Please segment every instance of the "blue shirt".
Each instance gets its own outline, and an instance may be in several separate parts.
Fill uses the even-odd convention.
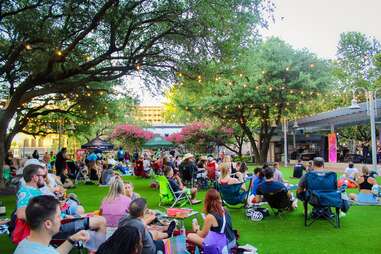
[[[283,184],[280,182],[274,181],[270,181],[268,182],[264,182],[258,185],[257,194],[262,195],[266,194],[267,193],[274,193],[278,192],[282,190],[287,191],[287,187]]]
[[[261,183],[265,182],[264,178],[262,177],[256,177],[253,182],[252,189],[251,188],[251,193],[252,195],[256,195],[258,187]]]
[[[29,202],[30,199],[37,196],[43,195],[43,194],[40,189],[25,185],[22,185],[17,193],[17,208],[22,208],[27,206]]]
[[[29,241],[28,239],[25,239],[19,243],[14,253],[12,254],[59,254],[59,253],[54,247],[50,246],[46,246],[36,242]]]

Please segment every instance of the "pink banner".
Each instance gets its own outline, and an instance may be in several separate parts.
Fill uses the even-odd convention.
[[[328,161],[331,162],[336,163],[337,161],[337,144],[336,133],[332,133],[328,134],[328,142],[329,156]]]

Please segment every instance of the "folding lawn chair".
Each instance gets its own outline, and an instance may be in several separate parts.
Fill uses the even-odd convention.
[[[233,184],[227,185],[229,184],[221,184],[217,182],[216,182],[215,186],[216,188],[220,193],[223,203],[227,206],[231,208],[241,208],[245,206],[247,202],[249,191],[245,191],[241,189],[242,183]]]
[[[312,171],[306,174],[306,191],[304,201],[304,222],[305,226],[309,226],[313,223],[319,218],[323,218],[328,220],[330,224],[337,228],[340,228],[340,219],[339,215],[341,206],[342,208],[343,201],[341,197],[341,191],[338,191],[337,186],[337,176],[335,172],[330,172]],[[308,216],[308,204],[311,204],[314,208],[310,216]],[[336,213],[332,213],[330,208],[335,208]],[[309,218],[312,221],[308,222]]]
[[[275,215],[279,215],[281,218],[281,213],[287,210],[290,210],[292,203],[288,195],[288,191],[284,190],[282,190],[272,193],[267,193],[263,195],[268,204]]]
[[[171,208],[175,206],[176,204],[180,204],[180,206],[183,206],[188,203],[192,206],[192,203],[188,193],[185,191],[180,191],[174,192],[170,185],[169,181],[168,180],[165,176],[160,176],[160,175],[155,177],[156,181],[159,183],[159,187],[160,199],[159,206],[164,205],[171,205]]]

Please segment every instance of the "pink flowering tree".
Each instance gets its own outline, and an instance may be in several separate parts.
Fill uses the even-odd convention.
[[[122,125],[117,125],[114,129],[111,135],[111,137],[113,140],[118,142],[128,147],[133,148],[138,147],[136,148],[141,148],[143,144],[154,136],[154,133],[145,130],[138,126],[130,124],[120,124]]]
[[[167,140],[176,144],[184,144],[188,150],[203,153],[210,151],[215,145],[223,146],[240,156],[242,155],[243,133],[239,139],[239,133],[233,128],[212,125],[212,124],[200,122],[195,122],[183,127],[179,133],[174,133],[167,137]]]
[[[165,137],[166,140],[173,143],[177,145],[185,143],[184,142],[184,137],[182,133],[178,132],[176,133],[170,134],[169,136]]]

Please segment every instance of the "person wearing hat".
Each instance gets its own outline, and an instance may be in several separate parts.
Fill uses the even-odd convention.
[[[184,155],[183,160],[180,165],[179,167],[180,175],[182,180],[187,182],[191,182],[192,187],[193,185],[193,177],[195,173],[198,170],[196,165],[194,161],[194,157],[193,154],[189,153],[188,153]]]

